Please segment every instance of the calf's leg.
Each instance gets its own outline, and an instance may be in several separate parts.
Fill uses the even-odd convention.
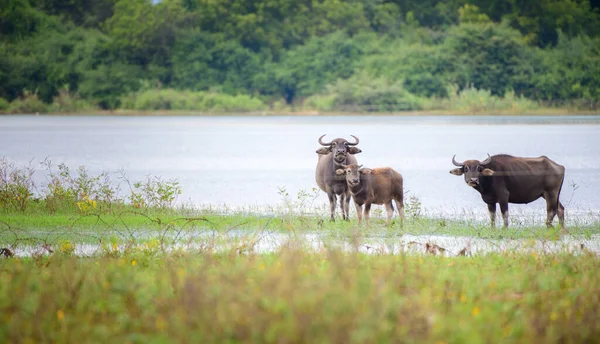
[[[367,227],[368,228],[370,224],[370,215],[371,203],[365,203],[364,206],[364,216]]]
[[[389,202],[385,204],[387,215],[386,222],[386,226],[389,226],[391,219],[392,218],[394,209],[393,210],[392,200],[389,201]]]
[[[354,204],[356,209],[358,221],[359,226],[360,225],[363,217],[362,209],[362,205],[361,205],[355,201]]]
[[[396,205],[401,221],[401,225],[403,225],[405,220],[404,207],[403,198],[397,198],[396,200],[395,198]]]

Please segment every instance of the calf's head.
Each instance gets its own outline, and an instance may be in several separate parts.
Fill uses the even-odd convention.
[[[350,164],[352,165],[341,165],[342,168],[336,170],[336,175],[346,175],[346,180],[348,184],[353,187],[360,184],[360,175],[367,175],[372,173],[372,170],[367,168],[361,169],[362,165]]]
[[[359,139],[353,135],[351,135],[357,142],[352,143],[342,138],[337,138],[329,142],[323,142],[322,139],[325,135],[322,135],[317,141],[324,147],[320,148],[316,151],[319,155],[320,154],[326,155],[333,152],[334,161],[339,164],[344,163],[347,156],[347,154],[357,154],[362,152],[359,148],[355,147],[359,142]]]
[[[488,153],[488,158],[483,161],[473,160],[467,160],[461,163],[460,163],[455,160],[455,156],[453,156],[452,161],[453,164],[459,167],[450,171],[450,173],[459,176],[464,174],[465,181],[468,185],[474,187],[480,184],[480,176],[490,176],[494,174],[494,171],[490,169],[485,167],[485,166],[491,162],[491,158]]]

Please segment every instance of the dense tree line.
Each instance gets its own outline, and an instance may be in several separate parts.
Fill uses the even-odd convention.
[[[349,0],[165,0],[155,3],[150,0],[5,0],[0,3],[0,96],[6,103],[33,94],[45,103],[59,102],[64,95],[80,98],[104,108],[116,108],[132,102],[132,96],[148,90],[161,89],[253,96],[267,104],[298,104],[306,100],[318,101],[329,96],[337,104],[396,104],[399,100],[410,103],[411,97],[444,99],[456,90],[471,88],[490,91],[494,95],[502,96],[509,92],[535,100],[585,100],[596,104],[600,94],[600,3],[584,0]],[[370,86],[357,90],[357,83]],[[362,100],[353,100],[359,93]]]

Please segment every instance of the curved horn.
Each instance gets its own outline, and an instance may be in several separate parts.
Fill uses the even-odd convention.
[[[356,141],[357,142],[353,143],[348,142],[348,145],[353,146],[357,145],[359,143],[359,139],[355,136],[353,135],[349,135],[352,136]]]
[[[491,156],[489,154],[488,152],[487,156],[488,154],[488,158],[487,158],[479,164],[483,166],[484,165],[486,165],[490,163],[491,161]]]
[[[333,141],[331,141],[327,143],[322,142],[322,138],[327,135],[325,134],[323,135],[320,137],[319,137],[318,141],[321,145],[326,146],[330,146],[332,142]]]
[[[452,159],[452,163],[456,166],[459,166],[460,167],[464,166],[464,163],[458,163],[455,159],[455,154]]]

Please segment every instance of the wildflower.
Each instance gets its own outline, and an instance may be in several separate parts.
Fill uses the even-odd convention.
[[[57,310],[56,315],[58,320],[63,320],[64,316],[64,311],[62,309],[58,309],[60,310]]]
[[[131,263],[132,266],[136,266],[136,261],[134,260],[132,260]]]
[[[480,310],[478,306],[475,306],[472,311],[472,315],[475,316],[477,316],[480,312]]]

